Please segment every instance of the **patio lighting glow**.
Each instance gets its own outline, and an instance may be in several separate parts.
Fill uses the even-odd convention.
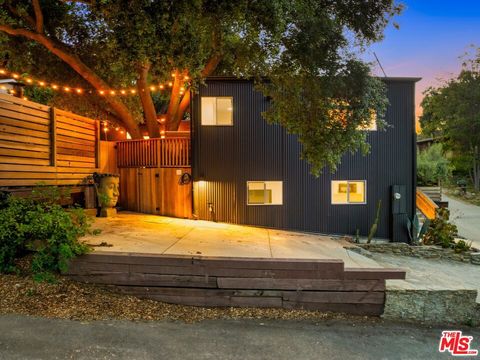
[[[82,93],[82,89],[78,88],[77,87],[76,91],[79,95],[80,94]]]
[[[20,76],[17,74],[12,74],[12,76],[14,79],[18,79]]]
[[[124,94],[125,96],[126,92],[125,90],[121,90],[120,92],[123,96]]]
[[[51,86],[53,89],[58,89],[58,86],[54,84]]]
[[[102,90],[99,91],[100,95],[104,95],[105,92]]]
[[[40,80],[39,85],[43,87],[44,85],[45,87],[45,82],[41,81]]]
[[[115,91],[113,90],[111,90],[110,93],[110,95],[115,95]]]
[[[27,83],[31,83],[34,81],[32,79],[28,78],[26,79]]]
[[[67,92],[71,91],[70,90],[70,88],[68,87],[64,87],[64,91]]]
[[[0,74],[6,74],[6,71],[2,69],[0,69]]]
[[[174,85],[172,84],[174,83],[170,82],[168,84],[170,87]]]
[[[156,87],[155,89],[155,86],[151,86],[150,89],[151,91],[155,91]]]

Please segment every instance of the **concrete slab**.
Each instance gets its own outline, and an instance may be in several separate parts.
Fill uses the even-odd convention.
[[[127,212],[121,212],[116,217],[108,218],[96,218],[93,228],[103,230],[99,236],[90,235],[84,238],[88,244],[99,244],[105,242],[112,247],[95,247],[100,251],[104,250],[121,252],[162,254],[175,255],[280,258],[333,259],[340,259],[344,261],[346,267],[383,267],[371,259],[345,249],[346,242],[338,238],[313,234],[278,230],[186,219],[181,219]]]

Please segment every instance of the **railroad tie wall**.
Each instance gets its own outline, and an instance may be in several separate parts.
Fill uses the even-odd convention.
[[[14,97],[10,95],[0,94],[0,187],[25,186],[34,186],[40,183],[47,185],[79,185],[85,177],[98,169],[99,142],[99,125],[97,121],[68,112]]]
[[[74,280],[98,284],[111,285],[122,293],[169,303],[198,306],[243,307],[268,307],[327,311],[366,315],[379,315],[383,313],[385,297],[385,279],[405,279],[405,271],[397,269],[363,269],[345,268],[342,260],[322,260],[203,257],[97,252],[72,260],[67,274]]]

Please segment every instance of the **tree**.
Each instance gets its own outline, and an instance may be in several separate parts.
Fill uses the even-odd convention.
[[[440,185],[440,182],[446,179],[451,175],[453,168],[443,152],[442,144],[436,143],[424,150],[417,153],[417,173],[418,183],[425,186]]]
[[[475,190],[480,191],[480,49],[477,49],[476,56],[464,62],[460,73],[456,78],[446,81],[442,87],[428,89],[422,102],[423,114],[420,119],[422,132],[432,135],[440,136],[447,149],[451,149],[455,157],[461,157],[463,161],[469,161],[469,173]]]
[[[272,99],[272,106],[265,116],[269,121],[279,123],[298,136],[304,148],[304,156],[313,166],[313,171],[318,173],[325,164],[334,168],[345,151],[367,150],[364,133],[357,131],[358,126],[368,123],[373,108],[381,118],[386,106],[386,98],[382,84],[369,76],[369,66],[361,61],[351,48],[358,45],[363,46],[380,39],[389,20],[402,9],[391,0],[370,1],[348,0],[340,2],[331,0],[266,0],[260,1],[182,0],[170,1],[130,0],[66,1],[40,0],[24,1],[2,0],[0,16],[0,32],[5,35],[0,41],[0,50],[6,66],[30,71],[53,80],[92,89],[85,94],[82,107],[86,101],[95,109],[104,109],[135,138],[141,138],[140,123],[145,123],[150,137],[159,137],[158,113],[163,114],[167,130],[176,130],[189,105],[192,94],[207,76],[214,73],[256,78],[259,89]],[[111,96],[113,89],[136,86],[138,96]],[[173,82],[168,92],[152,95],[149,87],[159,82]]]

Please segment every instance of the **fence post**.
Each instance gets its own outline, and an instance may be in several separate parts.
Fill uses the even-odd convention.
[[[96,133],[95,131],[95,167],[98,169],[100,166],[100,125],[101,125],[99,120],[97,120],[95,124],[96,128],[95,126]]]
[[[51,152],[50,153],[50,162],[51,166],[56,167],[57,165],[57,149],[56,145],[57,141],[57,136],[56,115],[56,111],[55,107],[51,107],[50,110],[50,143],[51,141],[50,148]]]

